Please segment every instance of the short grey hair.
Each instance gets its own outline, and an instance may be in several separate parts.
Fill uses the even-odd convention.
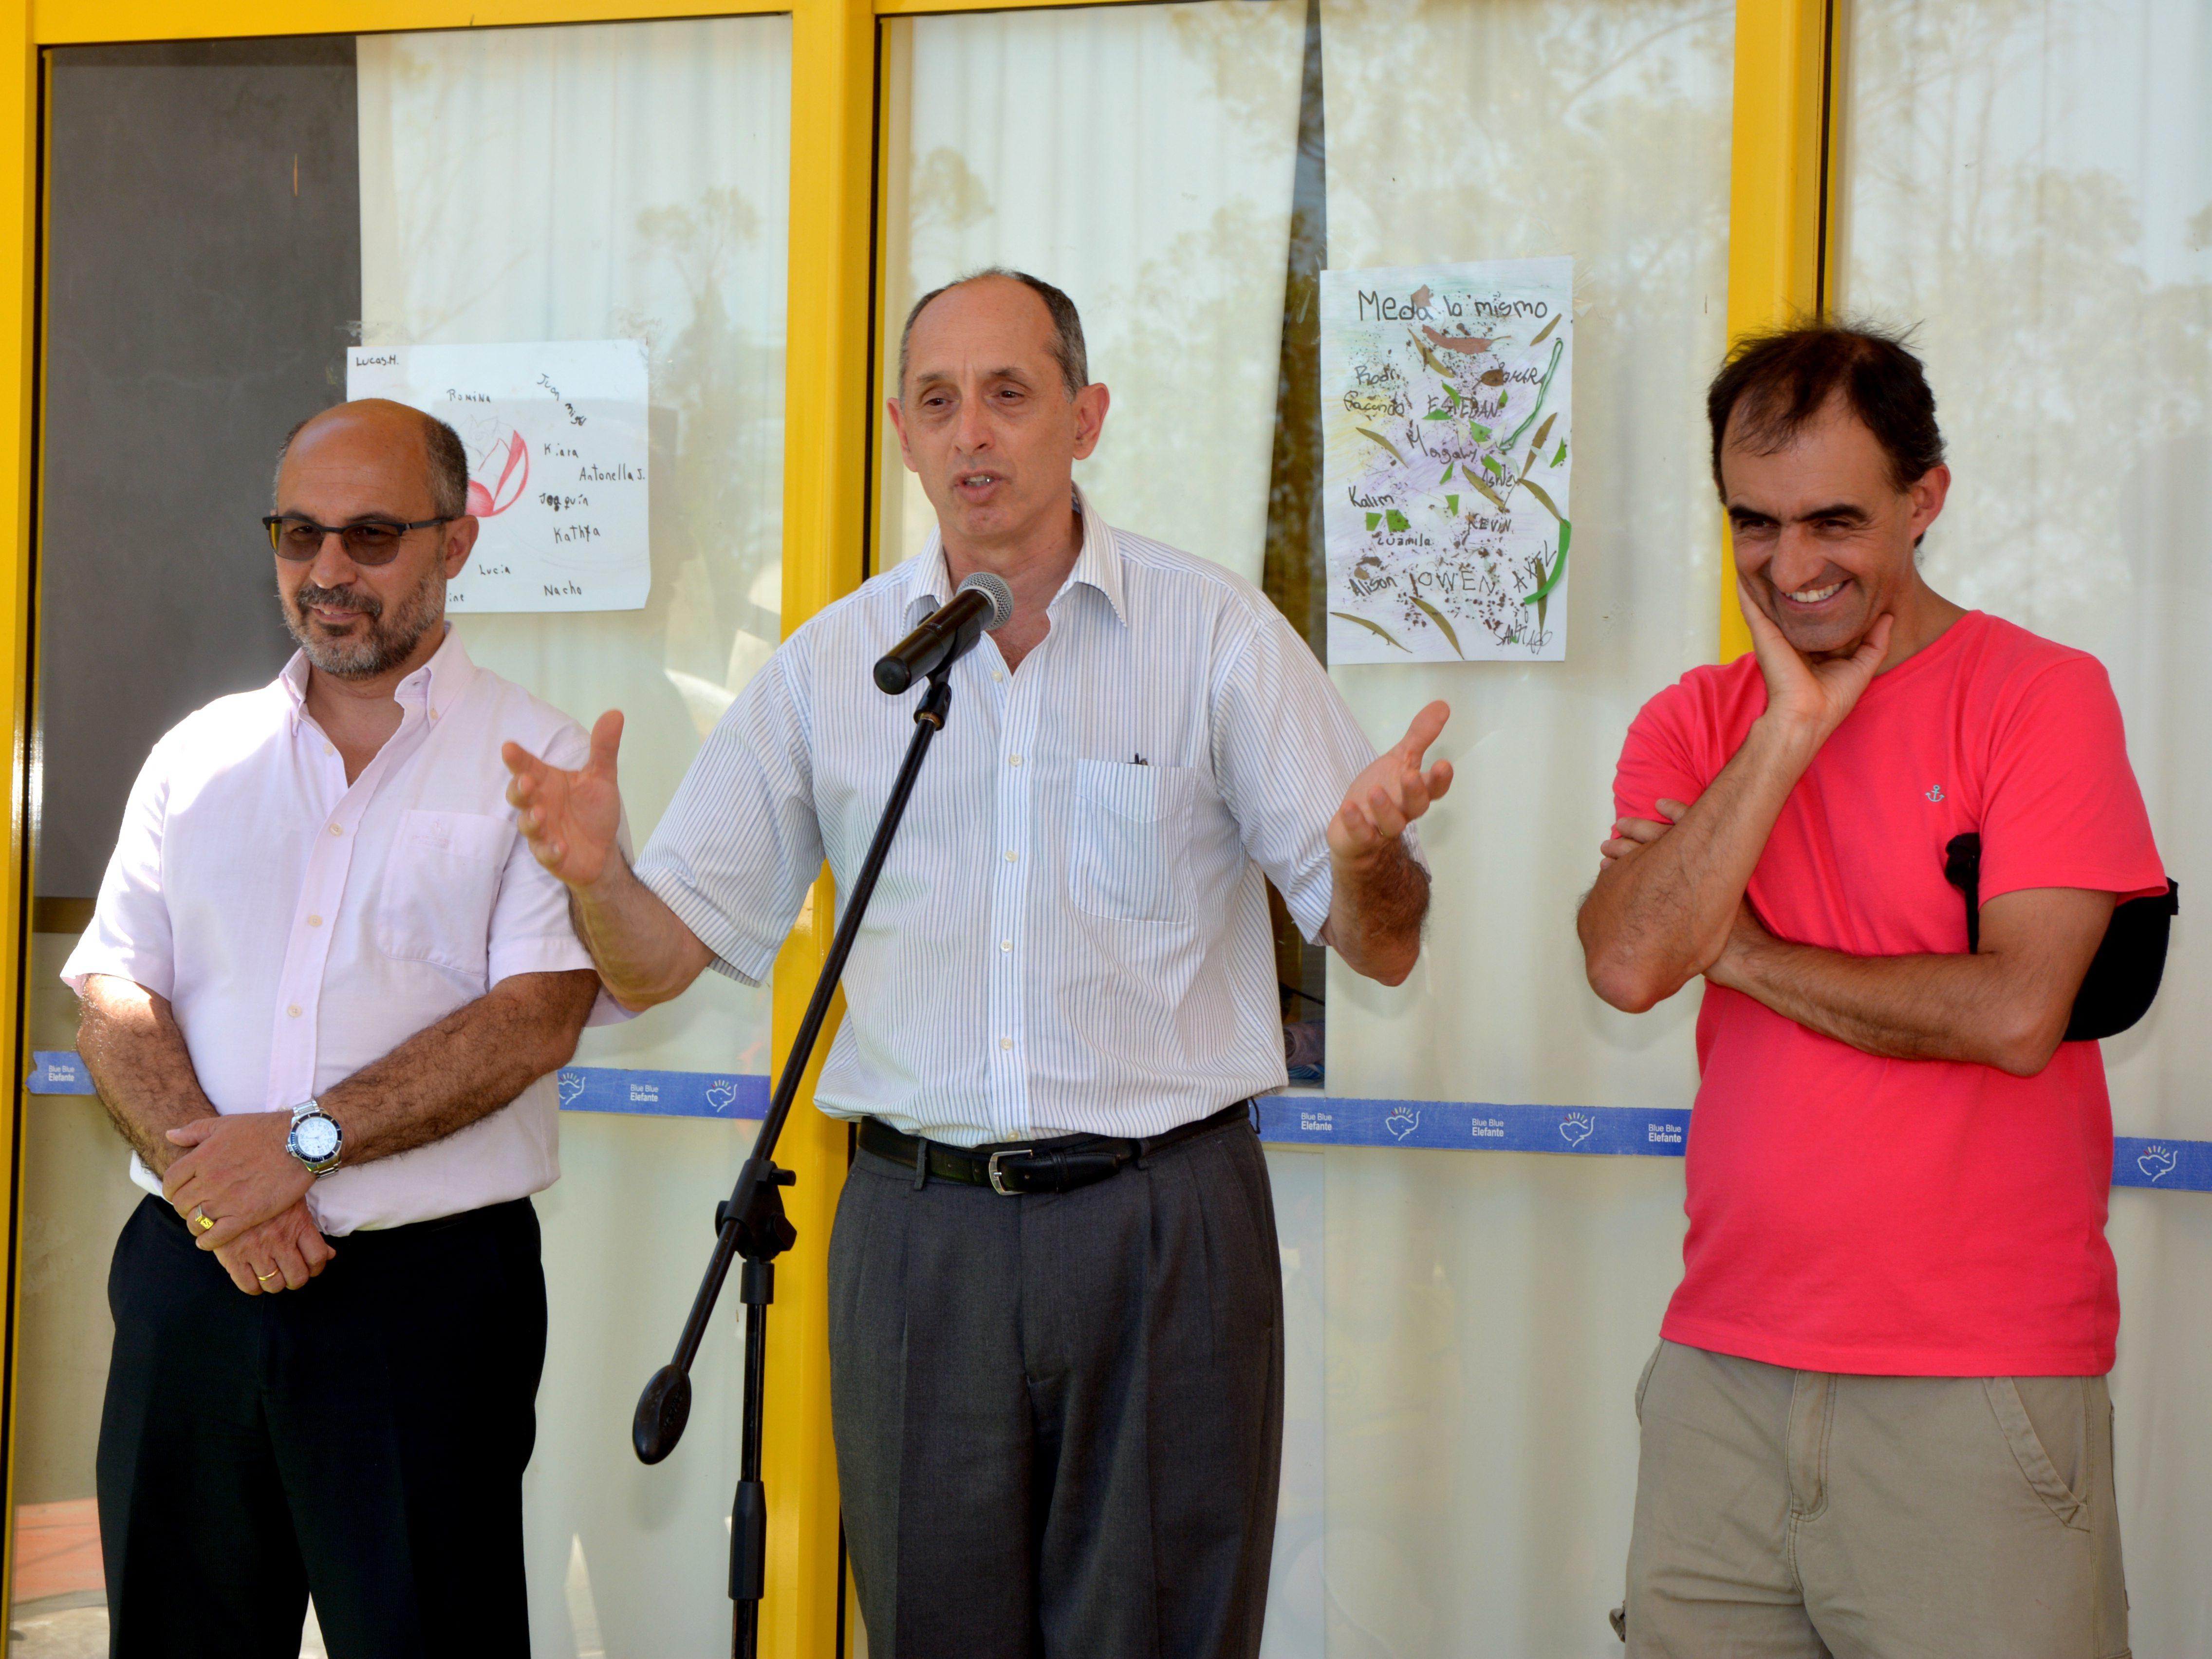
[[[1064,291],[1033,275],[1002,266],[989,266],[964,274],[921,296],[909,310],[901,333],[898,368],[898,387],[902,397],[908,372],[910,337],[917,318],[934,301],[954,288],[988,278],[1003,278],[1021,283],[1039,296],[1048,309],[1055,332],[1052,355],[1060,371],[1066,394],[1072,399],[1090,383],[1085,340],[1077,307]]]
[[[417,411],[422,416],[430,492],[435,515],[454,520],[466,515],[470,468],[465,447],[453,426],[426,412]],[[302,419],[288,432],[279,449],[272,477],[272,504],[282,468],[295,440],[304,428],[326,410]]]

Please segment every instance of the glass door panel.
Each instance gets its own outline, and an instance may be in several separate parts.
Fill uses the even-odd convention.
[[[2203,728],[2212,689],[2203,643],[2212,629],[2212,571],[2203,530],[2212,509],[2212,20],[2194,0],[2063,0],[2033,8],[1860,0],[1850,8],[1834,264],[1842,307],[1884,325],[1911,328],[1935,389],[1954,483],[1922,550],[1928,580],[1944,595],[2097,655],[2109,671],[2161,853],[2185,894],[2212,850]],[[2202,1285],[2212,1249],[2212,1215],[2189,1196],[2160,1193],[2116,1187],[2109,1225],[2125,1312],[2115,1373],[2115,1460],[2136,1650],[2197,1652],[2212,1644],[2212,1619],[2195,1542],[2212,1525],[2212,1486],[2193,1437],[2169,1431],[2200,1410],[2203,1358],[2212,1344]],[[2175,927],[2160,997],[2142,1024],[2103,1045],[2116,1128],[2153,1181],[2172,1167],[2160,1139],[2212,1139],[2204,1079],[2212,1073],[2212,941],[2202,927]]]
[[[266,683],[290,652],[272,605],[260,527],[276,447],[293,422],[343,397],[356,349],[635,340],[646,366],[650,576],[639,609],[453,616],[472,657],[588,724],[608,707],[627,713],[622,770],[632,834],[642,844],[704,736],[780,638],[783,383],[791,53],[787,17],[54,52],[41,589],[37,911],[31,973],[34,1048],[67,1055],[75,1002],[52,977],[85,919],[129,782],[153,737],[210,696]],[[736,1466],[738,1346],[732,1321],[718,1323],[699,1362],[699,1407],[680,1455],[648,1472],[629,1450],[630,1407],[678,1330],[711,1232],[766,1095],[769,993],[711,975],[686,999],[632,1022],[590,1030],[562,1085],[562,1180],[539,1198],[551,1324],[526,1506],[533,1647],[554,1656],[718,1651],[727,1644],[726,1517]],[[27,1102],[22,1212],[27,1246],[18,1465],[18,1550],[14,1651],[58,1654],[104,1619],[92,1516],[92,1455],[111,1331],[98,1292],[120,1220],[135,1202],[121,1146],[88,1095],[41,1092]],[[468,431],[485,512],[508,507],[490,434]],[[557,457],[538,453],[534,489],[564,493]],[[162,261],[143,258],[148,227],[164,234]]]

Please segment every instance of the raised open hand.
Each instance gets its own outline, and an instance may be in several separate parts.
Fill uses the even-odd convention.
[[[1327,840],[1332,856],[1341,863],[1358,863],[1396,843],[1408,823],[1424,815],[1431,805],[1447,793],[1454,775],[1450,762],[1442,759],[1423,772],[1425,752],[1440,734],[1449,715],[1449,705],[1437,700],[1418,712],[1403,738],[1363,770],[1352,782],[1340,809],[1327,828]]]
[[[624,719],[618,710],[603,714],[592,731],[589,757],[582,769],[571,771],[547,763],[510,741],[502,745],[501,757],[512,775],[506,798],[518,809],[518,824],[539,862],[570,887],[587,888],[599,880],[616,854],[622,809],[617,775],[617,755]]]
[[[1874,622],[1857,650],[1851,656],[1810,662],[1790,644],[1779,628],[1756,603],[1747,584],[1738,576],[1739,598],[1768,692],[1768,711],[1788,727],[1820,744],[1850,714],[1886,657],[1894,618],[1886,612]]]

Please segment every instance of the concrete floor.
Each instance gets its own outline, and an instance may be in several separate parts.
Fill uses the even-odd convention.
[[[10,1659],[104,1659],[108,1650],[108,1620],[104,1598],[97,1592],[63,1595],[15,1604],[9,1611],[8,1652]],[[303,1632],[301,1659],[328,1659],[311,1605]]]

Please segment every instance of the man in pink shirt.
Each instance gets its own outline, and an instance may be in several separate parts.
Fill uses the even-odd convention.
[[[2096,659],[1945,599],[1923,582],[1915,557],[1950,483],[1920,363],[1892,338],[1820,325],[1749,342],[1711,388],[1713,455],[1756,654],[1691,673],[1650,700],[1631,727],[1617,773],[1615,832],[1577,921],[1591,985],[1613,1006],[1640,1012],[1704,976],[1697,1042],[1702,1077],[1687,1151],[1686,1269],[1638,1395],[1643,1440],[1624,1628],[1631,1655],[1744,1659],[1828,1654],[2110,1659],[2128,1650],[2106,1383],[2118,1321],[2115,1267],[2104,1234],[2112,1149],[2108,1097],[2097,1045],[2063,1040],[2076,994],[2118,902],[2166,887],[2107,676]],[[1971,831],[1982,840],[1978,949],[1944,865],[1952,838]]]

